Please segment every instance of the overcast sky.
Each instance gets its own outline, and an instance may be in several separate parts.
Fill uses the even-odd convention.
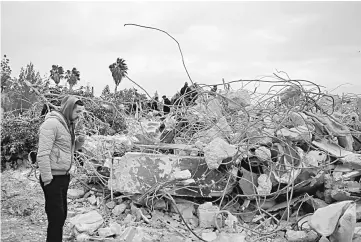
[[[166,94],[171,97],[189,79],[183,67],[176,43],[165,34],[157,31],[130,26],[124,27],[127,22],[160,28],[174,36],[180,43],[190,75],[195,82],[210,84],[221,83],[223,78],[227,81],[242,79],[253,79],[265,75],[272,75],[276,68],[285,71],[294,79],[306,79],[331,89],[343,83],[351,83],[337,90],[340,92],[361,93],[361,2],[204,2],[33,2],[5,2],[1,1],[1,53],[8,56],[14,75],[18,75],[20,68],[31,62],[42,75],[48,75],[53,64],[62,65],[65,70],[75,67],[81,72],[81,85],[90,82],[98,96],[107,83],[113,91],[114,86],[111,74],[108,67],[117,57],[124,58],[129,67],[128,75],[151,94],[157,90],[160,95]],[[117,89],[128,88],[134,85],[125,79]]]

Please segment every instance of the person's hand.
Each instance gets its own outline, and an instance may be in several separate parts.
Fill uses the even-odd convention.
[[[78,135],[77,141],[81,143],[84,143],[85,141],[85,136],[84,135],[80,135],[79,137]]]
[[[44,182],[44,186],[45,186],[51,183],[53,181],[51,180]]]

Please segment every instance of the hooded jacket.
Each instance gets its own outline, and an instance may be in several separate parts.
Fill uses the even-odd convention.
[[[74,157],[74,152],[84,144],[82,142],[76,141],[74,132],[75,124],[71,121],[71,117],[75,103],[79,100],[71,95],[62,100],[60,111],[52,111],[46,115],[45,120],[40,127],[39,132],[39,144],[37,158],[41,178],[44,183],[50,182],[53,178],[53,175],[64,175],[69,173]]]

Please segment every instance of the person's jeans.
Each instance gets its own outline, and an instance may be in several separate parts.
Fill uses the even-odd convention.
[[[63,232],[63,228],[67,215],[67,193],[69,185],[70,179],[70,175],[54,175],[51,183],[45,186],[40,176],[40,183],[42,188],[44,192],[45,200],[45,209],[47,216],[48,220],[47,237],[47,242],[62,242]]]

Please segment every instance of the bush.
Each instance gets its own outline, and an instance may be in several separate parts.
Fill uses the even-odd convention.
[[[1,160],[2,168],[6,167],[5,166],[6,162],[11,162],[12,166],[18,159],[22,159],[31,151],[37,149],[38,141],[38,131],[40,126],[44,119],[40,117],[33,117],[29,116],[15,117],[8,116],[3,118],[1,122],[2,131],[1,142]]]

